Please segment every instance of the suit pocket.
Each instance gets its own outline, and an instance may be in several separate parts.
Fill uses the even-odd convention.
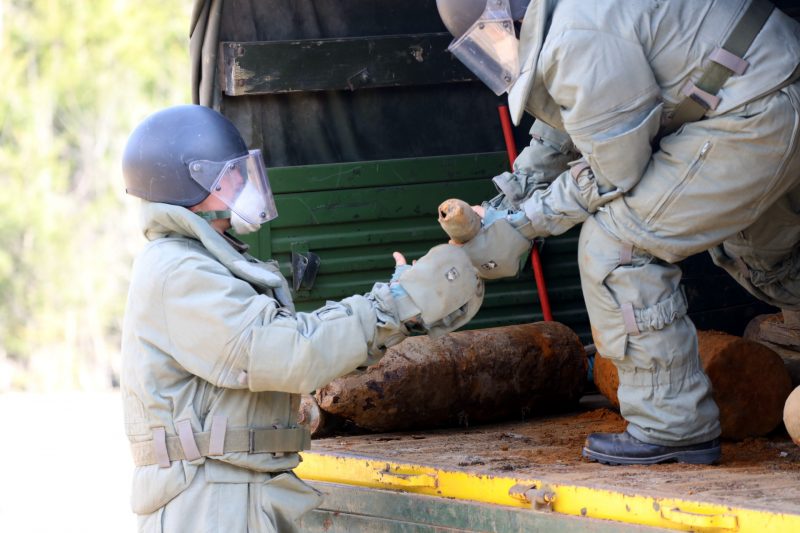
[[[322,494],[302,481],[292,472],[286,472],[278,475],[263,484],[261,490],[261,507],[264,514],[278,532],[291,532],[297,530],[297,520],[306,513],[320,505],[322,501]]]

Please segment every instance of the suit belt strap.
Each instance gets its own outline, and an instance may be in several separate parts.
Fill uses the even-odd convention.
[[[709,57],[709,62],[700,79],[696,83],[688,82],[680,91],[685,97],[678,105],[664,126],[662,136],[672,133],[685,123],[699,120],[710,110],[716,109],[720,100],[716,95],[731,75],[744,73],[749,63],[742,59],[771,14],[775,6],[767,0],[753,0],[738,21],[721,48],[716,49]]]
[[[186,449],[184,445],[188,443],[186,434],[180,431],[178,436],[166,436],[163,427],[153,429],[153,439],[130,444],[135,466],[144,466],[158,464],[163,467],[168,467],[171,461],[186,460],[193,460],[203,456],[211,456],[235,452],[258,453],[275,453],[296,452],[310,448],[310,433],[306,428],[268,429],[228,429],[224,433],[222,446],[219,450],[219,431],[212,430],[193,434],[194,445]]]

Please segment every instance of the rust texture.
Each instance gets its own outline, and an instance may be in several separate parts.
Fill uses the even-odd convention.
[[[481,225],[481,219],[468,203],[457,199],[448,199],[438,206],[438,210],[439,216],[438,221],[445,232],[450,236],[452,244],[462,244],[471,240],[479,232]]]
[[[698,345],[702,365],[712,384],[714,398],[720,410],[720,420],[723,438],[735,440],[766,435],[777,427],[781,422],[784,404],[791,391],[791,379],[780,356],[767,347],[755,342],[721,332],[698,331]],[[595,355],[594,381],[599,391],[615,405],[619,406],[616,392],[619,382],[616,370],[611,362]]]
[[[764,435],[776,428],[781,422],[784,403],[791,392],[791,380],[781,358],[772,350],[758,343],[723,333],[715,332],[703,332],[698,338],[700,354],[704,369],[712,382],[715,402],[719,405],[723,436],[733,439]]]
[[[604,396],[617,408],[619,408],[619,402],[617,394],[617,390],[619,385],[619,380],[617,371],[612,361],[596,354],[594,359],[593,378],[595,384],[599,392]]]
[[[316,400],[323,411],[342,417],[367,430],[384,431],[460,426],[512,419],[520,420],[536,414],[561,411],[573,407],[583,393],[586,378],[587,360],[580,340],[570,328],[555,322],[538,323],[452,333],[436,340],[425,337],[412,337],[387,351],[383,359],[362,373],[341,377],[317,392]]]

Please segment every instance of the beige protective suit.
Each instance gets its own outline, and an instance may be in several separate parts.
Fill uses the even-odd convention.
[[[527,9],[520,36],[521,75],[509,92],[509,102],[515,123],[525,110],[537,118],[532,145],[520,154],[513,173],[494,178],[502,194],[489,204],[522,208],[538,236],[557,235],[582,222],[579,251],[582,286],[598,351],[615,362],[620,374],[619,400],[631,434],[642,441],[662,445],[691,445],[719,436],[718,410],[711,396],[710,384],[699,363],[695,328],[687,316],[687,302],[680,285],[681,271],[673,263],[701,251],[711,250],[714,260],[758,298],[786,309],[800,309],[800,149],[800,85],[795,83],[800,56],[800,25],[775,9],[745,55],[747,71],[729,78],[719,93],[720,103],[701,120],[689,123],[657,141],[661,125],[684,97],[680,92],[688,81],[697,82],[709,55],[723,43],[750,0],[533,0]],[[570,140],[583,159],[559,174],[553,170],[571,154]]]
[[[377,283],[370,293],[330,303],[313,313],[295,313],[286,283],[275,262],[260,262],[236,249],[237,244],[216,232],[207,222],[183,207],[143,202],[143,228],[149,242],[134,264],[123,331],[122,390],[126,428],[136,465],[133,481],[132,506],[142,531],[294,532],[294,520],[320,502],[319,495],[290,472],[299,463],[298,451],[309,447],[308,433],[296,426],[300,393],[309,392],[358,367],[370,364],[389,346],[405,338],[409,331],[398,319],[398,306],[387,284]],[[482,282],[468,296],[472,315],[482,301]],[[472,316],[452,321],[446,329],[454,329]],[[469,274],[461,269],[461,280]]]

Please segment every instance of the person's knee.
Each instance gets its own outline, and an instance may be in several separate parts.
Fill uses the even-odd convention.
[[[601,354],[612,359],[621,360],[629,352],[628,343],[639,344],[649,332],[661,330],[676,322],[684,320],[688,309],[686,297],[680,286],[681,271],[677,266],[661,261],[645,251],[618,240],[603,230],[593,219],[582,231],[579,252],[582,284],[595,342]]]

